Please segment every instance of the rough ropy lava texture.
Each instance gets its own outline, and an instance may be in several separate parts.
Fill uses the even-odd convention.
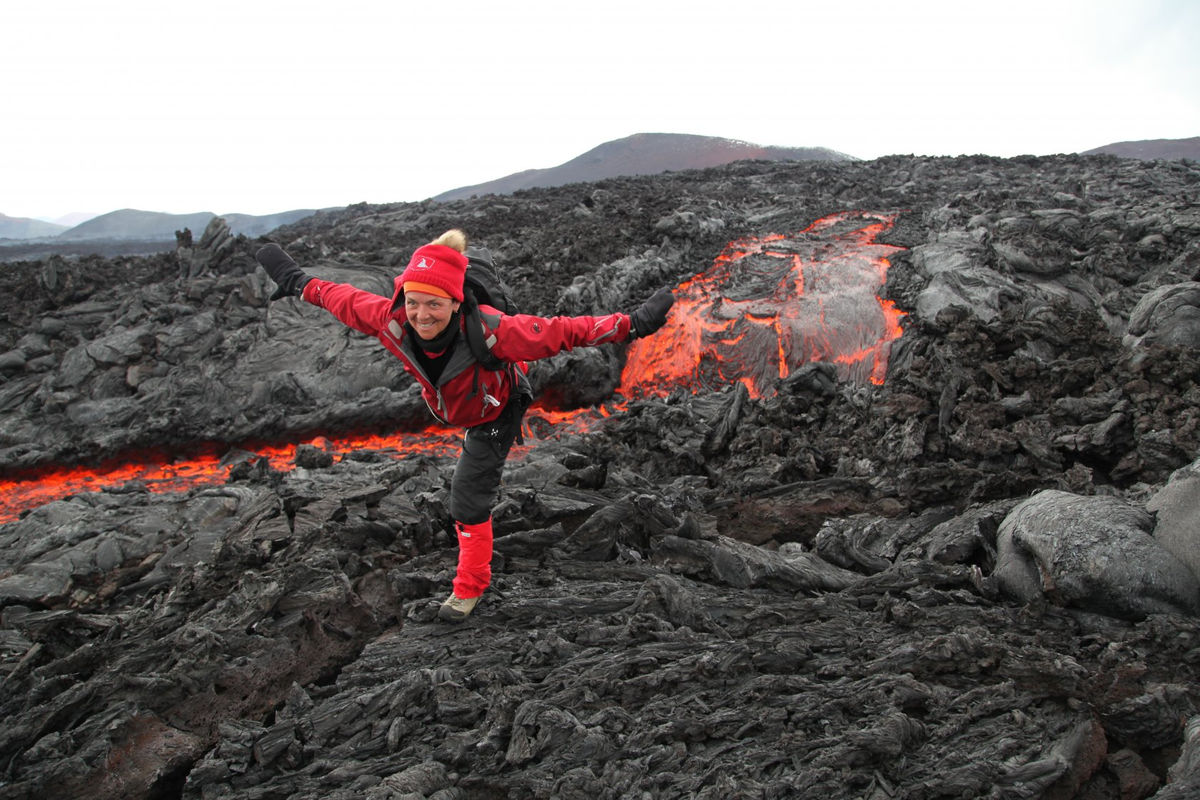
[[[0,797],[196,798],[771,797],[1185,798],[1200,790],[1195,567],[1200,406],[1194,286],[1200,278],[1200,174],[1194,164],[1061,156],[1019,159],[894,157],[857,163],[739,163],[726,167],[439,203],[356,206],[317,215],[271,235],[312,274],[384,292],[414,247],[457,225],[496,253],[524,311],[545,314],[632,308],[661,286],[707,275],[731,242],[796,235],[833,214],[894,214],[877,239],[889,263],[874,314],[893,302],[904,334],[889,344],[882,384],[832,359],[774,362],[749,385],[716,363],[692,386],[613,400],[627,365],[625,350],[570,354],[539,365],[534,377],[545,404],[531,413],[529,446],[509,462],[496,515],[495,583],[464,627],[436,622],[456,556],[444,505],[453,461],[442,451],[298,448],[287,464],[254,456],[255,443],[366,431],[421,433],[427,421],[416,393],[378,346],[295,300],[267,304],[271,286],[251,255],[264,242],[212,233],[181,254],[8,264],[0,330],[0,463],[15,488],[39,479],[29,469],[216,447],[230,473],[174,494],[135,480],[31,503],[0,528]],[[613,403],[586,428],[554,427],[574,407]],[[755,299],[754,336],[774,331]]]

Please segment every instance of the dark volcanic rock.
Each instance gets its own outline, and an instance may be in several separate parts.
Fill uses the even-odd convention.
[[[533,376],[546,404],[531,410],[529,443],[509,462],[496,517],[495,583],[465,626],[437,623],[456,553],[445,505],[453,461],[437,451],[338,450],[328,442],[301,445],[285,462],[255,452],[265,442],[347,431],[424,431],[428,418],[414,389],[376,345],[296,300],[268,303],[268,280],[250,257],[257,244],[215,228],[174,255],[11,264],[0,336],[0,463],[13,496],[40,479],[30,469],[215,447],[229,477],[173,493],[137,479],[29,504],[0,534],[0,797],[190,798],[797,797],[1184,798],[1200,783],[1197,594],[1200,403],[1196,331],[1200,175],[1193,164],[1090,157],[942,159],[895,157],[860,163],[741,163],[710,170],[607,181],[441,204],[365,205],[319,213],[274,235],[311,273],[383,293],[413,248],[455,225],[495,251],[524,311],[547,314],[630,308],[663,283],[681,284],[707,271],[729,242],[779,233],[822,252],[821,233],[798,234],[835,211],[896,216],[878,240],[894,247],[882,295],[905,312],[882,385],[850,378],[834,361],[805,363],[754,394],[740,380],[629,400],[584,428],[553,432],[554,411],[606,401],[622,379],[625,351],[584,351],[538,365]]]
[[[1026,602],[1035,602],[1051,593],[1057,602],[1140,619],[1154,613],[1195,615],[1200,613],[1200,583],[1190,569],[1153,538],[1154,519],[1148,512],[1112,497],[1084,497],[1050,489],[1022,502],[1008,514],[999,529],[997,563],[993,574],[1008,594]]]

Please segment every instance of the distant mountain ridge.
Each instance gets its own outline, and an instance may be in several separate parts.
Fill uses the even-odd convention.
[[[175,232],[187,228],[198,238],[210,221],[218,215],[211,212],[202,212],[181,215],[131,209],[122,209],[95,217],[60,234],[58,238],[63,241],[108,240],[120,239],[173,241]],[[282,225],[289,224],[315,213],[316,209],[299,209],[267,215],[227,214],[220,216],[226,221],[234,235],[260,236]]]
[[[737,140],[689,134],[640,133],[604,143],[556,167],[526,170],[483,183],[454,189],[435,196],[433,200],[442,202],[487,194],[508,194],[522,189],[553,187],[570,183],[594,181],[612,177],[656,174],[664,172],[715,167],[741,160],[753,159],[777,161],[790,160],[855,161],[854,157],[824,147],[793,147],[763,146]]]
[[[0,238],[17,241],[50,240],[60,243],[125,240],[174,242],[175,232],[187,228],[198,238],[210,221],[218,215],[211,212],[201,212],[190,214],[173,214],[132,209],[122,209],[91,218],[73,227],[29,218],[10,217],[0,214]],[[266,215],[230,214],[222,215],[234,235],[260,236],[282,225],[290,224],[314,213],[318,209],[297,209]]]
[[[30,218],[12,217],[0,214],[0,239],[23,239],[56,236],[67,230],[67,226]]]
[[[1155,160],[1159,159],[1170,160],[1179,159],[1200,160],[1200,136],[1181,139],[1159,139],[1118,142],[1085,151],[1080,155],[1094,155],[1107,154],[1121,157],[1145,160]]]
[[[187,228],[198,242],[211,221],[219,216],[227,223],[232,234],[255,238],[316,213],[320,209],[300,209],[265,215],[231,214],[217,215],[207,211],[190,214],[172,214],[131,209],[122,209],[89,219],[71,228],[35,220],[22,221],[7,227],[3,221],[13,219],[0,216],[0,263],[21,260],[34,260],[56,256],[72,257],[95,254],[111,257],[122,255],[144,255],[174,250],[176,246],[176,232]],[[25,225],[20,222],[33,222],[51,226],[50,230]]]

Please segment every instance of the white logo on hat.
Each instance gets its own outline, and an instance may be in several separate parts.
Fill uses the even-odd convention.
[[[414,264],[414,269],[432,269],[434,265],[434,262],[427,261],[425,257],[422,257],[420,261],[415,265]]]

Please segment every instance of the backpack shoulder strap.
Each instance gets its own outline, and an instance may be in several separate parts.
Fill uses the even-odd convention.
[[[463,307],[465,321],[464,328],[468,345],[474,358],[485,368],[491,370],[499,370],[506,364],[491,353],[491,348],[495,345],[496,336],[486,331],[479,305],[469,291],[464,291],[464,300]]]

